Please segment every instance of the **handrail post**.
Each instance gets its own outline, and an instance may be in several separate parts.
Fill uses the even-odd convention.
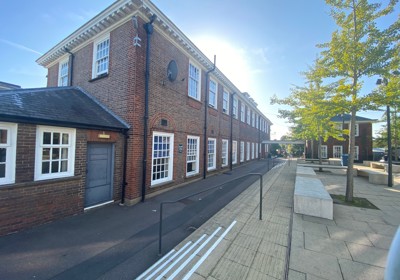
[[[162,254],[162,226],[163,222],[162,224],[163,210],[163,203],[160,203],[160,213],[159,230],[159,241],[158,256],[161,256]]]
[[[263,191],[263,175],[260,174],[260,199],[259,220],[262,220],[262,207]]]
[[[187,198],[212,190],[228,183],[245,177],[252,176],[256,175],[260,177],[260,202],[259,219],[262,220],[262,210],[263,188],[263,174],[257,173],[248,173],[247,175],[241,176],[232,180],[207,189],[190,195],[185,197],[181,197],[181,198],[175,201],[165,201],[160,203],[160,215],[159,226],[158,255],[161,256],[162,254],[162,244],[163,222],[163,206],[164,204],[168,204],[175,203],[182,200],[183,199]]]

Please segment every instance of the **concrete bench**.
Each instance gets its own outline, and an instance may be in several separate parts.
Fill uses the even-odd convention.
[[[370,167],[376,169],[383,169],[386,171],[384,172],[388,172],[388,163],[382,162],[370,162]],[[392,172],[395,173],[400,173],[400,165],[398,165],[392,164]]]
[[[395,173],[400,173],[400,165],[393,165],[392,163],[392,172]],[[384,164],[384,168],[385,172],[388,172],[388,164]]]
[[[320,168],[337,169],[345,169],[349,168],[347,166],[331,165],[326,165],[322,164],[324,165],[314,164],[299,164],[297,165],[303,167]]]
[[[385,168],[385,164],[384,163],[376,162],[370,162],[370,167],[372,168],[379,169],[383,169]]]
[[[310,167],[306,167],[300,166],[298,164],[296,172],[296,176],[303,175],[317,176],[316,175],[316,174],[314,170],[312,170],[314,169]]]
[[[320,180],[316,178],[297,176],[296,177],[294,196],[294,212],[296,213],[329,219],[332,220],[333,218],[333,201],[329,194]]]
[[[368,177],[368,181],[373,184],[377,184],[386,185],[388,182],[388,174],[383,171],[374,170],[362,169],[358,169],[357,174],[357,176],[364,177]]]

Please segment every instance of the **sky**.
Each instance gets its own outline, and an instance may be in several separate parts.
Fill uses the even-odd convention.
[[[289,96],[291,88],[304,85],[304,79],[300,73],[308,69],[320,51],[316,44],[330,42],[331,34],[337,27],[330,15],[330,7],[322,0],[153,0],[154,4],[211,60],[216,54],[216,65],[236,86],[240,91],[249,93],[257,103],[262,113],[272,121],[271,139],[278,139],[288,132],[289,125],[285,119],[278,118],[279,105],[270,105],[270,100],[273,95],[283,98]],[[89,20],[114,2],[113,0],[71,0],[67,1],[41,0],[30,1],[22,0],[0,0],[0,81],[19,85],[25,88],[45,87],[47,70],[35,62],[38,58]],[[363,92],[367,93],[374,88],[377,77],[369,77],[365,82]],[[380,120],[383,112],[369,112],[358,112],[359,116]],[[395,12],[379,24],[386,25],[394,21],[400,10],[399,3]],[[373,128],[375,134],[382,124],[376,123]]]

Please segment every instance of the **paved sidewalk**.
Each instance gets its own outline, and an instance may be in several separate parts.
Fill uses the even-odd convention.
[[[287,278],[293,280],[302,279],[383,279],[389,247],[400,222],[400,185],[397,177],[394,188],[370,184],[366,178],[354,177],[354,196],[367,198],[381,210],[376,210],[353,207],[334,204],[334,219],[330,220],[297,214],[292,215],[293,195],[297,164],[293,161],[264,174],[263,221],[259,221],[259,184],[255,183],[197,230],[175,249],[181,248],[187,241],[195,241],[203,234],[211,234],[219,225],[225,229],[234,221],[236,222],[232,229],[222,240],[216,248],[195,271],[190,279],[220,280],[225,279],[283,279]],[[344,194],[346,178],[344,170],[333,170],[329,172],[317,172],[317,176],[322,182],[330,194]],[[199,253],[196,258],[200,259],[204,253]],[[290,249],[290,259],[288,254]]]
[[[400,186],[398,176],[394,181],[394,188],[389,188],[384,185],[378,185],[370,184],[367,178],[359,177],[354,177],[354,196],[366,198],[381,210],[376,210],[346,206],[334,204],[333,221],[298,214],[294,213],[291,250],[289,279],[374,279],[383,279],[389,247],[400,223]],[[346,177],[345,172],[333,170],[329,172],[316,172],[318,177],[330,194],[345,194]]]
[[[289,227],[291,220],[294,184],[296,171],[296,166],[293,162],[276,168],[264,175],[263,204],[263,219],[259,221],[259,182],[255,183],[246,190],[181,243],[177,248],[177,250],[188,242],[197,240],[204,234],[211,234],[216,228],[220,226],[226,229],[235,221],[237,222],[212,253],[206,259],[189,279],[225,279],[229,280],[240,279],[284,279],[289,239]],[[198,254],[199,259],[204,255]]]

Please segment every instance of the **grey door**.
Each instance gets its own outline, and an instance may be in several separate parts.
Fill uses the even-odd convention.
[[[85,207],[88,207],[107,202],[112,200],[113,188],[112,184],[113,172],[113,144],[102,144],[94,143],[92,144],[88,144],[87,167],[86,181],[85,194]]]

